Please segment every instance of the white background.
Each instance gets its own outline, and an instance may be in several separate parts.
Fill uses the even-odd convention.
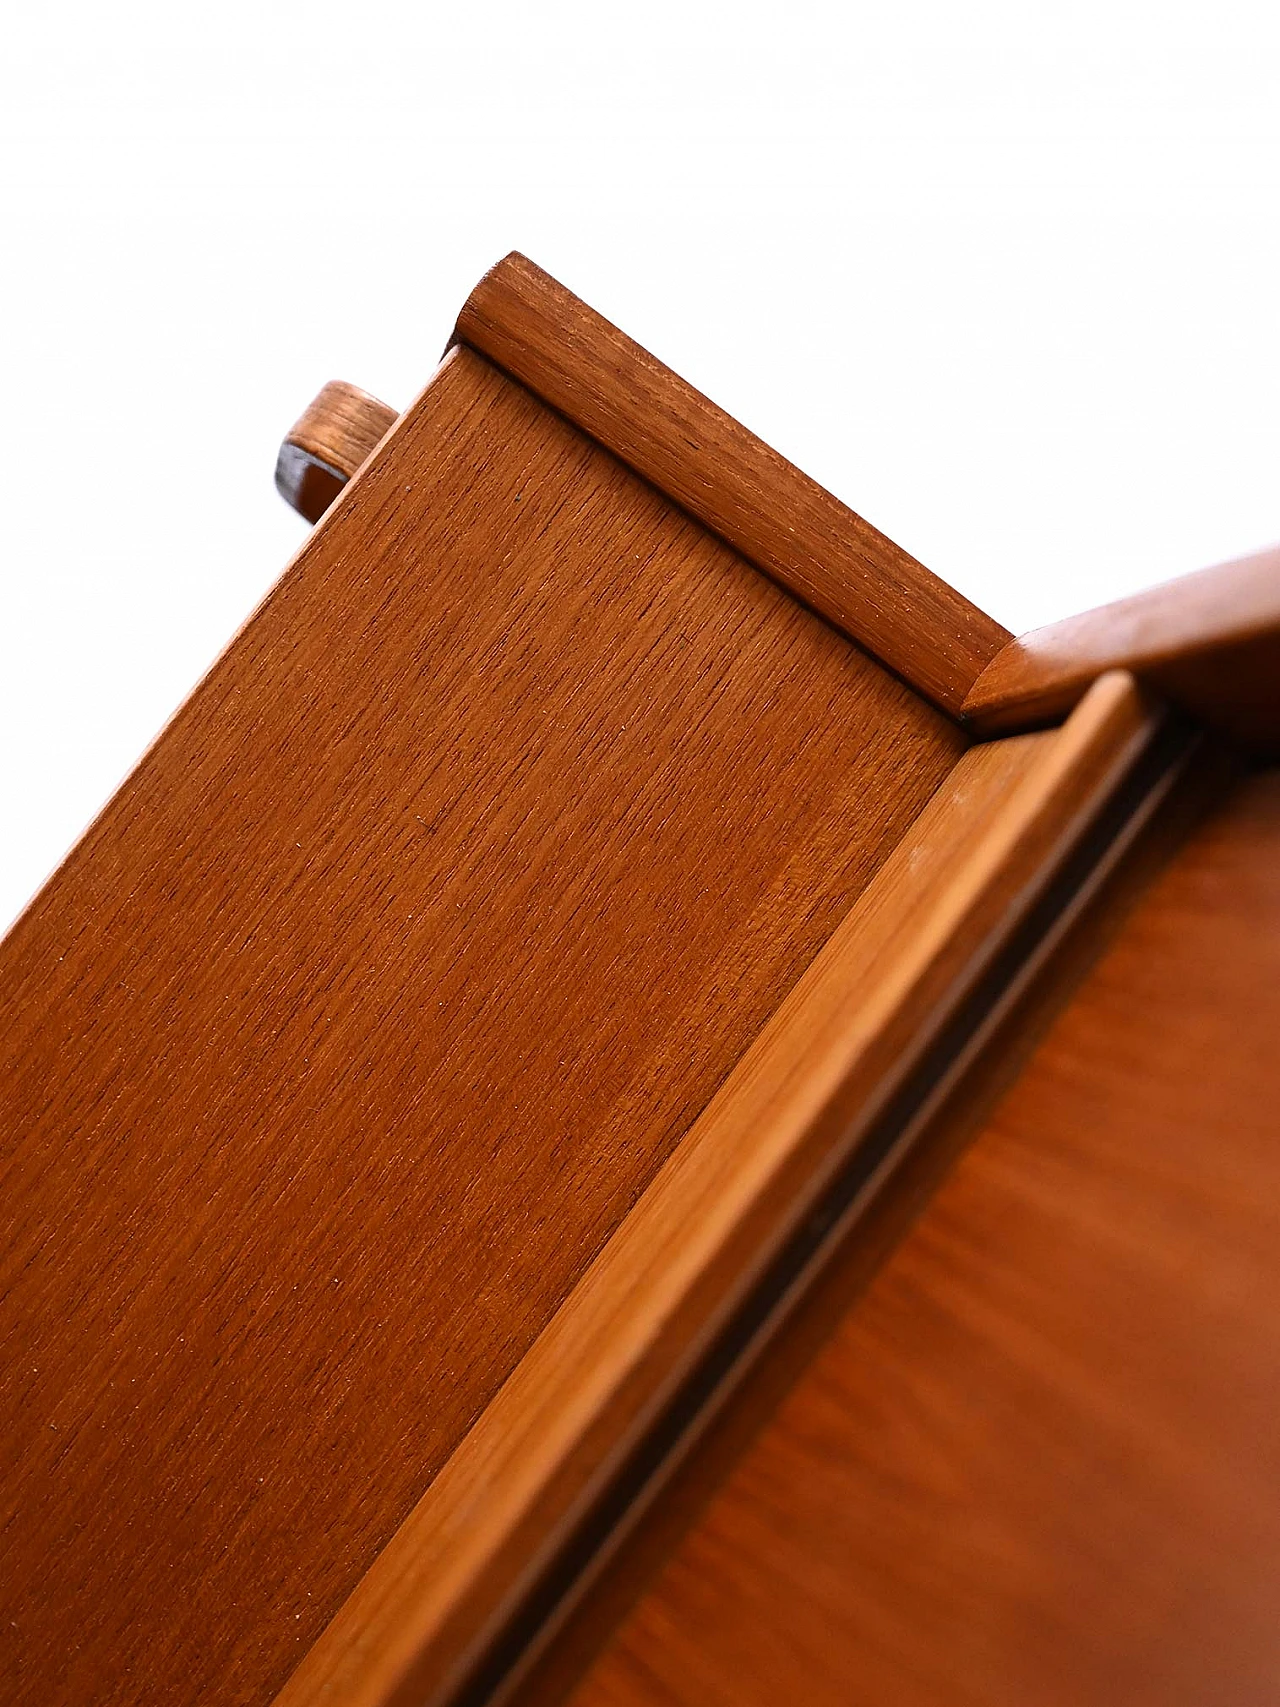
[[[425,5],[221,0],[218,6],[74,3],[9,9],[0,48],[4,528],[0,580],[0,924],[18,910],[270,586],[306,532],[271,487],[277,440],[325,379],[343,376],[403,406],[426,381],[474,280],[507,249],[519,247],[1005,623],[1019,630],[1280,538],[1280,107],[1271,5],[919,0],[864,4]]]

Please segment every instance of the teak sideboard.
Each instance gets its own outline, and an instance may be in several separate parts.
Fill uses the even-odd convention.
[[[282,446],[278,485],[316,527],[283,577],[0,948],[3,1219],[0,1295],[0,1699],[14,1707],[553,1707],[951,1707],[1274,1702],[1280,1668],[1280,551],[1209,571],[1016,639],[517,254],[475,288],[437,373],[402,415],[344,384],[327,387]]]

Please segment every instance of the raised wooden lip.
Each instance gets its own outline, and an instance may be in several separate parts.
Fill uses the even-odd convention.
[[[954,717],[980,671],[1009,639],[1007,631],[521,254],[513,252],[497,264],[472,291],[459,315],[453,339],[477,350],[561,413],[797,597],[821,614],[938,707]]]
[[[963,703],[964,720],[983,736],[1031,728],[1065,716],[1102,671],[1124,667],[1210,727],[1263,754],[1280,752],[1280,551],[1280,546],[1172,580],[1149,590],[1025,634],[1004,647],[981,674]]]
[[[441,1707],[467,1688],[596,1501],[835,1175],[933,1049],[1065,867],[1154,737],[1161,721],[1125,673],[1101,679],[1062,730],[971,748],[462,1444],[277,1698],[277,1707]]]

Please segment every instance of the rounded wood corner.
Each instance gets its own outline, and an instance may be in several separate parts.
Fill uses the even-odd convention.
[[[397,420],[400,412],[357,387],[342,381],[331,381],[322,388],[282,441],[276,464],[275,483],[283,498],[309,522],[316,523]]]

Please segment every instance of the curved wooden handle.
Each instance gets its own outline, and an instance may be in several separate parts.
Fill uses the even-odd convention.
[[[310,522],[316,523],[399,417],[398,411],[358,388],[340,380],[326,384],[285,437],[280,448],[275,471],[275,485],[287,502]]]

